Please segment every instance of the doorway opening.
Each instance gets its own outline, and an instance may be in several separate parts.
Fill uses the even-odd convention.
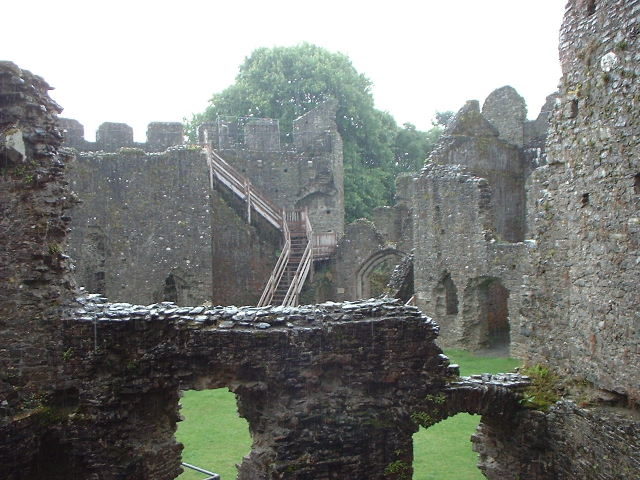
[[[235,395],[226,388],[196,391],[192,390],[184,391],[180,400],[182,421],[178,425],[176,439],[184,445],[181,461],[218,474],[224,480],[236,479],[238,474],[236,466],[251,449],[251,438],[246,420],[239,417]],[[180,480],[202,480],[209,477],[205,474],[187,468],[178,478]]]
[[[510,335],[509,312],[508,308],[509,290],[504,287],[499,279],[494,277],[480,277],[470,281],[465,291],[463,315],[463,337],[467,347],[473,350],[483,349],[496,350],[508,349],[510,342]]]

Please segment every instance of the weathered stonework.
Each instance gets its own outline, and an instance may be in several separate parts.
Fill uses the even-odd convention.
[[[70,219],[63,213],[75,200],[63,177],[67,156],[58,150],[62,137],[55,123],[57,114],[62,109],[48,97],[49,85],[41,78],[20,69],[12,62],[0,62],[0,246],[0,349],[0,414],[14,414],[19,403],[27,401],[39,391],[55,388],[58,355],[61,347],[56,333],[60,314],[59,307],[69,299],[71,279],[63,250]]]
[[[531,229],[538,246],[533,250],[531,270],[527,274],[523,308],[524,326],[531,333],[527,357],[536,362],[546,361],[574,376],[582,377],[601,388],[627,395],[634,403],[640,401],[638,374],[640,370],[640,321],[638,299],[640,216],[639,160],[640,146],[638,139],[640,86],[637,80],[639,55],[638,38],[640,2],[634,1],[608,1],[595,2],[595,11],[590,13],[589,2],[570,1],[561,34],[560,54],[563,70],[559,103],[554,115],[547,148],[548,165],[535,171],[532,186],[540,194],[531,205]]]
[[[372,221],[360,219],[347,226],[344,236],[340,240],[331,263],[330,273],[333,287],[329,299],[340,301],[367,298],[389,292],[387,286],[396,265],[411,252],[413,245],[413,221],[410,201],[412,184],[410,175],[403,175],[396,180],[396,204],[392,207],[385,206],[374,209]],[[413,285],[409,296],[413,295]]]
[[[199,149],[176,148],[160,154],[147,154],[140,150],[129,152],[123,149],[118,153],[80,153],[70,170],[71,185],[83,202],[71,211],[73,219],[69,254],[78,261],[77,274],[79,282],[91,292],[105,294],[113,301],[131,301],[140,303],[168,299],[183,304],[195,304],[210,300],[212,296],[211,208],[208,169]]]
[[[530,191],[530,230],[533,238],[529,268],[525,271],[521,312],[521,330],[527,337],[525,354],[529,363],[544,363],[570,383],[577,383],[590,390],[596,399],[576,399],[580,405],[564,401],[550,408],[548,413],[535,412],[521,413],[509,421],[485,419],[474,442],[481,455],[481,468],[489,479],[623,479],[640,477],[640,419],[638,415],[640,351],[638,304],[640,180],[638,128],[640,121],[638,77],[640,17],[640,2],[619,0],[582,1],[572,0],[568,3],[561,34],[560,53],[563,75],[547,143],[547,164],[533,172]]]
[[[0,62],[0,246],[0,383],[0,449],[3,453],[0,463],[5,471],[18,471],[31,463],[28,453],[37,449],[38,439],[46,431],[39,419],[21,415],[25,410],[38,408],[42,399],[59,389],[65,389],[65,379],[60,377],[64,347],[60,329],[63,306],[72,296],[72,282],[64,249],[64,242],[70,220],[64,211],[75,201],[63,175],[68,156],[59,150],[63,135],[56,127],[56,116],[62,109],[48,97],[49,86],[43,79],[19,68],[11,62]],[[0,477],[9,478],[3,471]]]
[[[416,302],[425,311],[437,318],[442,328],[443,345],[464,346],[471,349],[502,348],[518,341],[518,330],[512,326],[516,317],[508,314],[519,310],[518,296],[509,293],[518,289],[521,281],[520,263],[526,248],[523,243],[513,244],[496,241],[491,202],[491,189],[487,180],[469,174],[460,167],[433,164],[425,168],[423,176],[416,181],[416,209],[414,215],[416,245],[414,275]]]
[[[509,326],[512,339],[530,362],[544,363],[568,385],[579,385],[593,395],[576,403],[564,400],[544,412],[523,409],[519,393],[529,382],[518,375],[460,377],[436,344],[439,326],[416,308],[388,299],[287,308],[181,307],[168,301],[144,305],[109,302],[98,294],[80,295],[75,291],[63,249],[69,221],[65,211],[74,201],[62,175],[67,159],[55,121],[60,108],[48,98],[46,82],[10,63],[0,62],[0,242],[0,280],[0,479],[172,479],[180,472],[180,446],[174,439],[180,389],[228,387],[237,394],[240,414],[249,421],[254,448],[240,468],[240,479],[399,479],[411,475],[411,436],[419,423],[428,425],[461,411],[484,415],[473,441],[488,479],[603,480],[640,478],[640,434],[638,412],[638,217],[640,189],[637,128],[639,0],[570,0],[560,43],[564,75],[545,155],[525,124],[522,177],[537,166],[528,183],[529,242],[503,241],[509,205],[496,208],[497,197],[495,181],[478,170],[486,159],[510,160],[514,146],[497,137],[505,130],[491,125],[473,104],[464,109],[423,174],[400,194],[402,202],[414,197],[419,207],[406,225],[415,240],[415,288],[448,333],[466,331],[447,321],[485,307],[488,318],[516,310],[520,318]],[[356,226],[375,248],[386,248],[404,229],[389,210],[379,210],[380,229],[360,221]],[[276,149],[276,142],[260,143],[259,130],[273,131],[273,124],[259,121],[250,144]],[[126,128],[109,127],[109,132],[128,138]],[[96,252],[106,249],[94,231]],[[150,162],[150,158],[131,147],[127,151]],[[428,264],[443,275],[429,277]]]
[[[342,141],[335,122],[337,104],[336,100],[329,100],[295,120],[290,143],[281,143],[278,122],[272,119],[254,119],[222,118],[215,124],[205,124],[200,128],[201,142],[206,136],[219,154],[241,174],[247,176],[258,189],[277,205],[286,209],[306,209],[315,232],[334,232],[338,238],[344,233],[344,191]]]
[[[453,119],[420,175],[414,179],[410,204],[412,215],[415,303],[442,326],[441,344],[475,350],[489,348],[510,349],[512,354],[519,354],[526,344],[519,325],[520,291],[528,245],[524,240],[526,229],[525,187],[528,175],[544,156],[544,149],[536,147],[536,140],[525,138],[526,108],[522,99],[512,87],[503,87],[490,95],[480,113],[478,102],[468,102]],[[530,133],[539,127],[529,127]]]
[[[513,87],[506,86],[493,91],[486,99],[482,108],[482,115],[498,130],[500,138],[510,143],[519,147],[523,147],[525,143],[524,134],[527,113],[527,109],[525,101],[517,92]]]
[[[246,206],[215,181],[211,181],[206,158],[198,146],[184,144],[181,124],[156,122],[149,125],[146,143],[134,143],[131,128],[124,124],[106,123],[100,126],[96,142],[87,142],[83,137],[83,127],[76,120],[62,119],[58,122],[66,133],[65,144],[81,151],[70,175],[73,187],[83,202],[72,211],[73,223],[70,254],[76,262],[78,281],[90,291],[106,294],[112,301],[148,302],[170,300],[183,305],[204,303],[219,304],[256,304],[274,266],[281,244],[281,235],[255,213],[248,223]],[[281,149],[277,120],[253,119],[243,127],[242,144],[237,143],[237,131],[229,133],[230,124],[204,125],[200,133],[215,142],[224,158],[281,208],[307,210],[314,232],[331,232],[337,236],[343,233],[344,213],[342,159],[342,143],[335,124],[335,102],[329,101],[294,121],[293,142],[288,150]]]
[[[55,127],[55,105],[48,100],[44,82],[11,64],[1,64],[0,98],[12,100],[2,105],[3,148],[3,222],[14,237],[3,238],[8,255],[2,255],[2,273],[15,272],[5,281],[16,288],[4,291],[1,300],[3,346],[0,355],[3,365],[0,429],[0,477],[8,479],[173,479],[180,471],[180,446],[174,439],[180,390],[227,387],[237,394],[240,414],[249,420],[254,448],[240,468],[239,479],[400,478],[411,473],[412,435],[417,429],[416,419],[431,423],[461,411],[508,417],[520,409],[517,392],[528,383],[517,376],[461,379],[434,342],[439,328],[416,308],[388,299],[357,303],[331,303],[295,308],[180,307],[170,301],[144,305],[108,302],[101,294],[75,295],[61,251],[67,231],[64,210],[68,203],[58,148],[61,139]],[[25,178],[17,163],[23,156],[35,176]],[[52,235],[31,229],[45,219]],[[13,85],[25,86],[26,94],[13,96]],[[22,132],[25,148],[16,140],[14,128]],[[29,118],[30,104],[45,107],[32,110],[38,114]]]
[[[472,438],[474,450],[480,454],[479,467],[487,478],[496,480],[541,479],[590,479],[617,480],[637,478],[640,471],[640,416],[637,411],[609,407],[579,408],[571,401],[563,401],[550,408],[548,413],[533,411],[521,412],[508,419],[484,417],[479,429]]]
[[[334,298],[339,301],[356,298],[369,298],[383,294],[390,275],[394,267],[403,257],[404,252],[398,250],[395,244],[388,243],[382,235],[377,230],[372,222],[365,219],[360,219],[348,225],[344,236],[338,245],[334,261],[337,266],[333,271],[335,288]],[[380,279],[375,275],[379,273]]]

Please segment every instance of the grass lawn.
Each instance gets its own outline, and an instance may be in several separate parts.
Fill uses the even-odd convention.
[[[238,472],[235,467],[250,450],[251,441],[246,421],[238,417],[235,396],[226,389],[199,391],[188,391],[184,393],[181,412],[186,420],[178,424],[177,439],[185,445],[182,461],[219,473],[223,480],[234,480]],[[466,414],[459,414],[426,430],[422,428],[414,436],[414,480],[480,480],[484,478],[476,467],[476,454],[471,451],[470,437],[478,424],[480,417]],[[512,371],[520,363],[514,359],[478,356],[459,350],[447,350],[447,354],[452,362],[460,365],[461,375]],[[205,475],[190,470],[180,475],[179,480],[202,480]]]
[[[182,455],[183,461],[216,473],[221,475],[222,480],[232,480],[236,478],[237,472],[235,465],[241,463],[243,456],[249,453],[251,445],[251,439],[246,420],[238,416],[235,395],[226,389],[198,391],[186,391],[181,401],[182,407],[181,414],[185,417],[185,421],[179,423],[176,438],[186,446]],[[181,480],[202,480],[207,476],[189,469],[185,469],[184,473],[177,478]]]

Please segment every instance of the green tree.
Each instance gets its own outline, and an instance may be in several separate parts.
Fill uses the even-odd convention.
[[[374,108],[370,81],[356,70],[347,56],[306,43],[292,47],[259,48],[245,59],[233,84],[221,92],[214,95],[204,113],[194,115],[186,129],[193,132],[195,124],[207,120],[213,121],[220,115],[267,117],[279,119],[285,142],[291,131],[293,120],[310,110],[330,96],[338,101],[337,124],[344,143],[346,221],[369,216],[373,208],[393,202],[395,174],[406,169],[406,165],[398,166],[398,127],[392,116]],[[419,149],[411,149],[412,163],[420,156]]]
[[[395,161],[395,170],[396,174],[404,172],[418,172],[424,165],[426,160],[438,141],[444,129],[444,125],[433,122],[433,127],[426,132],[417,130],[413,124],[409,123],[405,123],[402,128],[398,129],[395,138],[393,149]],[[442,114],[446,116],[449,112],[437,112],[436,117]]]
[[[370,214],[372,208],[389,202],[393,194],[393,179],[388,179],[394,158],[392,148],[396,125],[391,116],[375,109],[371,91],[371,82],[363,75],[356,71],[347,56],[306,43],[292,47],[261,48],[254,51],[241,65],[234,84],[212,97],[210,104],[202,115],[194,115],[191,124],[205,120],[213,120],[219,115],[267,117],[279,119],[282,132],[290,132],[294,119],[315,107],[327,98],[332,97],[338,101],[337,125],[344,142],[346,215],[348,221]]]
[[[431,124],[435,127],[446,127],[455,114],[455,112],[451,111],[437,111]]]

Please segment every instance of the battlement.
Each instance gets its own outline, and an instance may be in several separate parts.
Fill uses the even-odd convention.
[[[163,151],[172,146],[185,144],[183,125],[179,122],[153,122],[148,125],[147,132],[147,141],[143,143],[133,141],[133,128],[124,123],[106,122],[101,124],[97,130],[95,142],[87,141],[84,136],[84,126],[76,120],[65,118],[58,118],[58,125],[64,134],[64,145],[82,151],[96,151],[115,152],[122,147],[139,148],[147,152],[154,152]]]
[[[282,137],[278,120],[269,118],[222,116],[218,118],[216,122],[208,122],[201,125],[199,129],[199,141],[203,143],[207,141],[212,143],[213,147],[219,150],[242,150],[266,152],[279,152],[285,150],[294,150],[302,152],[328,153],[333,151],[335,147],[332,138],[336,131],[335,119],[337,108],[337,101],[330,99],[294,120],[291,134],[286,136],[290,141],[281,142]]]
[[[290,148],[283,148],[279,123],[278,119],[266,118],[222,116],[215,122],[208,122],[201,124],[198,130],[200,144],[204,143],[206,138],[217,150],[246,150],[254,152],[278,152],[294,150],[300,152],[329,153],[334,151],[335,147],[333,137],[337,131],[335,124],[337,105],[336,100],[329,100],[294,120],[293,130],[289,136],[291,142],[283,142]],[[97,130],[95,143],[85,140],[84,126],[75,119],[59,118],[58,125],[64,134],[64,145],[82,151],[96,151],[115,152],[122,148],[138,148],[147,152],[159,152],[173,146],[185,144],[184,128],[181,122],[152,122],[147,127],[147,142],[135,142],[132,127],[124,123],[108,122],[102,123]]]

